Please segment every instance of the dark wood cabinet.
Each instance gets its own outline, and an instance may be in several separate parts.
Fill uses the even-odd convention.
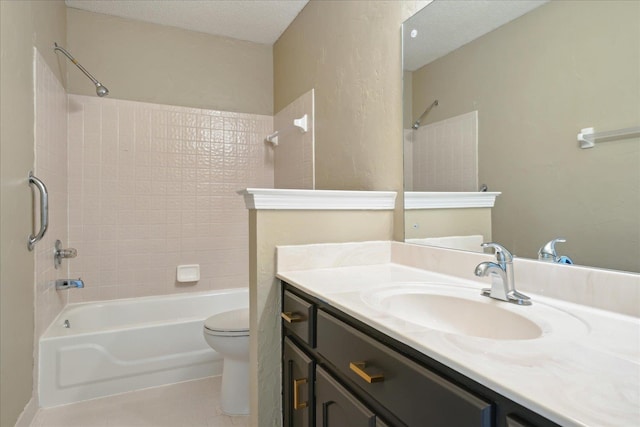
[[[349,316],[326,303],[284,283],[282,296],[283,320],[283,418],[285,427],[352,427],[367,426],[430,427],[559,427],[558,425],[404,344]]]
[[[316,401],[316,426],[329,427],[379,427],[385,425],[377,416],[374,412],[369,409],[352,394],[348,391],[336,380],[322,368],[318,367],[316,371],[315,397]]]
[[[311,347],[315,347],[315,306],[311,303],[305,300],[289,291],[284,291],[282,299],[282,311],[281,315],[284,327],[292,334],[300,340]]]
[[[320,309],[317,316],[317,352],[327,360],[335,370],[353,381],[363,393],[366,393],[393,413],[404,423],[409,426],[449,427],[454,426],[477,427],[491,427],[493,418],[491,403],[479,398],[449,381],[360,332]]]
[[[313,420],[313,389],[315,369],[315,362],[288,338],[284,338],[283,351],[283,411],[284,427],[310,427],[314,425]]]

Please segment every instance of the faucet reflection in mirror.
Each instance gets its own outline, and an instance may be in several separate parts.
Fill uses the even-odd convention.
[[[573,261],[567,256],[558,256],[557,252],[554,245],[558,242],[564,243],[567,240],[563,238],[557,238],[552,240],[543,246],[538,252],[538,260],[566,264],[573,264]]]

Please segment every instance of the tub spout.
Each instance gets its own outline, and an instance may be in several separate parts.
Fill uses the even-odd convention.
[[[55,289],[58,290],[63,290],[71,288],[84,288],[84,283],[80,278],[76,279],[62,279],[56,280],[55,285]]]

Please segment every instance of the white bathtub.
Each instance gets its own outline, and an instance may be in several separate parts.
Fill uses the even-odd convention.
[[[42,407],[55,406],[124,392],[222,374],[222,357],[210,348],[204,340],[202,331],[204,319],[214,314],[249,306],[248,289],[229,289],[209,292],[126,299],[92,303],[71,304],[66,307],[42,336],[39,343],[39,400]],[[69,329],[64,326],[66,320],[70,323]]]

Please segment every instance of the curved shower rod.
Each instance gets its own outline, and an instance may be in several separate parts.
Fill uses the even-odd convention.
[[[439,104],[438,100],[436,99],[420,116],[413,124],[412,127],[414,129],[418,129],[421,121],[431,109]]]
[[[54,42],[54,51],[60,51],[92,81],[96,87],[96,92],[99,97],[103,97],[109,94],[109,90],[90,74],[70,53],[65,49]]]

